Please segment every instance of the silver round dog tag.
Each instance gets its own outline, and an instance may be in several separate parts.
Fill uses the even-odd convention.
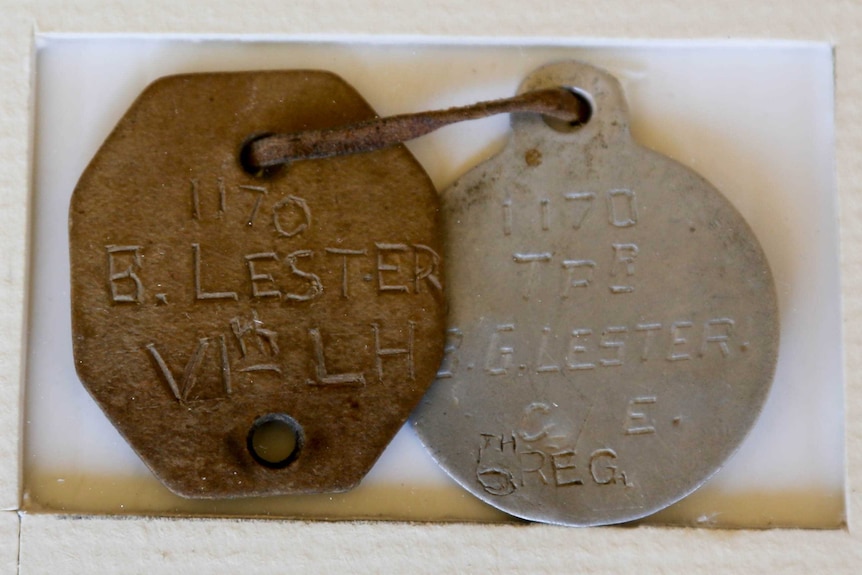
[[[627,110],[620,84],[609,74],[578,62],[547,66],[528,76],[520,91],[556,86],[568,86],[590,101],[593,115],[582,127],[550,126],[539,116],[513,116],[513,136],[503,152],[468,173],[444,194],[444,220],[450,293],[449,336],[443,366],[412,421],[431,455],[464,487],[489,504],[524,519],[581,526],[617,523],[644,517],[684,497],[710,477],[736,449],[758,416],[771,384],[778,350],[778,312],[773,281],[764,253],[744,219],[716,189],[692,171],[635,143],[629,134]]]

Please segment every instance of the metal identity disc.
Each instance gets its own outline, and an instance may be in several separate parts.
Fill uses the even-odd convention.
[[[765,256],[745,221],[720,193],[698,175],[671,160],[635,144],[629,133],[627,111],[620,84],[607,73],[577,62],[545,66],[527,78],[521,91],[564,85],[581,93],[593,106],[591,119],[581,127],[549,126],[538,116],[513,116],[513,136],[503,152],[470,172],[444,194],[444,221],[450,305],[448,340],[442,368],[414,416],[413,425],[430,453],[461,485],[489,504],[524,519],[578,526],[609,524],[641,518],[675,502],[698,487],[734,452],[756,419],[772,381],[778,346],[778,316],[773,281]]]
[[[239,160],[244,143],[255,134],[337,126],[372,118],[375,112],[341,78],[316,70],[175,76],[162,79],[147,88],[116,127],[85,172],[75,190],[70,209],[71,266],[74,355],[79,377],[116,427],[158,477],[180,496],[210,498],[345,490],[355,485],[373,464],[432,381],[441,359],[445,334],[437,194],[427,175],[403,146],[363,155],[297,163],[264,175],[247,174]]]

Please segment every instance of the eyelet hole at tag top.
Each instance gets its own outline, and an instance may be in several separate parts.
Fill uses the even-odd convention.
[[[249,452],[258,464],[273,469],[281,469],[287,466],[299,456],[303,443],[303,429],[292,417],[282,413],[271,413],[260,417],[253,423],[248,433],[247,446]]]
[[[251,159],[251,147],[255,142],[273,135],[271,132],[258,132],[250,135],[245,139],[239,151],[238,160],[244,171],[255,178],[268,179],[274,176],[285,167],[282,165],[260,168]]]
[[[589,94],[575,87],[567,86],[563,86],[563,88],[573,94],[579,101],[582,105],[582,109],[585,113],[583,118],[572,121],[565,121],[544,114],[542,118],[546,125],[558,132],[565,133],[575,132],[584,127],[591,119],[595,108],[595,104]]]

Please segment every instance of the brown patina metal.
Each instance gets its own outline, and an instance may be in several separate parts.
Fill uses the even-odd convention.
[[[331,128],[376,117],[372,108],[342,79],[318,70],[173,76],[153,83],[135,102],[89,165],[75,190],[70,209],[71,278],[74,354],[79,377],[105,413],[155,474],[175,493],[189,497],[212,498],[345,490],[355,485],[372,465],[432,381],[442,355],[445,315],[437,195],[427,175],[402,145],[363,155],[293,163],[288,167],[253,175],[239,161],[244,144],[256,135]],[[258,428],[278,423],[294,433],[295,449],[273,461],[255,451],[253,437]]]

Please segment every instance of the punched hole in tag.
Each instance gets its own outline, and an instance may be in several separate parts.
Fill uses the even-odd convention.
[[[573,120],[563,120],[550,115],[542,115],[542,118],[546,125],[558,132],[565,133],[573,132],[578,130],[585,126],[590,120],[593,114],[595,104],[589,94],[575,87],[569,86],[563,86],[562,88],[571,93],[578,101],[579,116]]]
[[[257,132],[251,134],[245,139],[240,147],[238,155],[238,160],[243,170],[250,175],[262,179],[268,179],[272,177],[282,169],[282,165],[263,167],[258,166],[252,158],[252,151],[254,143],[274,135],[272,132]]]
[[[270,413],[257,418],[252,425],[247,436],[247,449],[255,461],[261,465],[273,469],[281,469],[286,467],[298,457],[302,449],[304,438],[303,429],[296,420],[284,413]]]

